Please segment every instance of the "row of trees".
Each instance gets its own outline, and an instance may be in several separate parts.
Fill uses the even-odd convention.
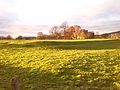
[[[21,35],[15,38],[14,38],[10,35],[6,36],[0,36],[0,40],[11,40],[15,39],[16,40],[27,40],[36,39],[36,37],[25,37],[21,36]]]
[[[100,38],[120,38],[120,31],[116,32],[108,33],[100,35],[99,36],[99,32],[98,34],[97,32],[95,36],[94,32],[89,32],[88,30],[84,29],[82,29],[79,25],[69,26],[67,22],[66,22],[62,23],[62,24],[58,26],[54,26],[49,30],[49,34],[48,35],[41,33],[43,32],[38,32],[36,37],[27,37],[19,36],[14,39],[19,40],[23,40],[38,39],[85,39]],[[4,36],[0,36],[1,41],[2,40],[4,39],[8,40],[12,40],[13,39],[12,36],[9,35],[5,37]]]
[[[120,38],[120,31],[114,32],[109,33],[99,34],[99,31],[98,33],[97,31],[95,36],[94,32],[89,32],[88,30],[84,29],[82,29],[79,25],[69,26],[67,22],[62,23],[60,26],[54,26],[50,29],[49,34],[50,35],[45,35],[41,32],[38,32],[37,37],[37,39],[85,39],[100,38],[111,38],[116,39]]]
[[[95,34],[94,36],[94,32],[89,32],[88,30],[82,29],[79,25],[69,26],[67,22],[62,23],[60,26],[54,26],[50,29],[49,34],[50,35],[45,35],[41,32],[38,32],[37,37],[39,39],[83,39],[94,38]]]
[[[6,36],[0,36],[0,40],[12,40],[13,39],[11,35],[7,35],[9,36],[4,37]]]
[[[106,38],[119,39],[120,37],[120,31],[115,31],[117,32],[106,33],[99,35],[95,35],[95,38],[101,38],[108,39]]]

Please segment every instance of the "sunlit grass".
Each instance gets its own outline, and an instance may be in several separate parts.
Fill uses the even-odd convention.
[[[10,90],[10,80],[12,77],[17,75],[19,79],[20,83],[20,90],[90,90],[88,89],[95,90],[115,90],[120,88],[120,56],[120,40],[100,39],[97,39],[93,40],[9,40],[4,40],[0,41],[0,90]]]

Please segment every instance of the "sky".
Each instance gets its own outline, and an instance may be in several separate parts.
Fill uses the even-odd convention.
[[[120,0],[0,0],[0,34],[4,34],[3,35],[7,34],[18,35],[20,34],[25,35],[36,35],[37,32],[41,31],[45,33],[47,33],[49,29],[50,31],[51,26],[58,25],[59,25],[63,22],[66,21],[71,25],[79,25],[84,27],[82,28],[86,28],[89,30],[97,32],[98,31],[101,33],[105,32],[116,31],[120,28],[120,9],[119,11],[120,5]],[[101,26],[102,28],[102,29],[100,28]],[[117,27],[116,25],[117,22]]]

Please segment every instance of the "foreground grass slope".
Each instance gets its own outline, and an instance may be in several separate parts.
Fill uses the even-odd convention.
[[[53,40],[49,41],[49,40],[44,41],[34,40],[29,41],[25,40],[21,41],[17,40],[8,41],[4,40],[5,41],[0,41],[0,90],[10,90],[10,79],[15,76],[19,77],[20,86],[20,90],[115,90],[120,89],[120,40],[66,40],[62,40],[56,41],[58,40]]]

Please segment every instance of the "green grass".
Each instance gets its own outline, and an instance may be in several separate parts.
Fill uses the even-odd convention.
[[[37,40],[1,40],[0,43],[0,90],[11,90],[10,87],[11,89],[10,79],[16,75],[19,79],[20,85],[20,90],[115,90],[120,89],[120,40],[98,39],[94,39],[96,40],[41,40],[43,41]]]

